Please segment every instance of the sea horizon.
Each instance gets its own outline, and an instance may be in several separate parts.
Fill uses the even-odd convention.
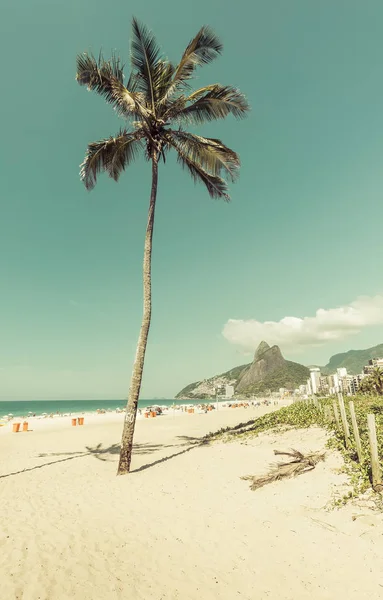
[[[124,409],[127,403],[126,399],[107,399],[102,400],[8,400],[0,401],[0,419],[10,415],[17,417],[25,417],[31,414],[36,416],[40,416],[44,414],[60,414],[83,413],[95,412],[98,410],[104,410],[108,412]],[[140,399],[138,403],[138,408],[144,408],[151,405],[170,406],[174,404],[197,404],[203,401],[201,399],[185,400],[149,398],[147,399]]]

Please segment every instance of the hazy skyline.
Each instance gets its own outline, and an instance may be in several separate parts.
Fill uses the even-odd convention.
[[[242,123],[230,118],[195,130],[221,139],[241,155],[242,165],[239,183],[230,186],[232,201],[229,205],[211,200],[202,186],[196,186],[171,157],[160,169],[153,258],[153,316],[141,397],[172,396],[187,384],[248,361],[248,354],[260,339],[280,344],[285,357],[307,364],[325,364],[332,354],[354,348],[365,348],[383,342],[383,292],[378,273],[383,255],[381,240],[383,173],[383,78],[381,65],[383,4],[378,1],[289,0],[243,2],[242,8],[214,0],[181,6],[173,0],[132,5],[124,0],[111,0],[107,8],[101,0],[5,1],[0,8],[1,41],[4,55],[3,78],[8,91],[1,98],[3,121],[0,242],[1,310],[0,399],[118,398],[127,396],[142,312],[142,252],[150,185],[150,165],[140,158],[116,184],[102,175],[94,192],[86,192],[77,174],[88,142],[116,133],[121,124],[104,100],[80,88],[75,81],[75,55],[84,51],[119,53],[129,69],[130,25],[133,14],[154,30],[165,55],[175,62],[200,26],[208,23],[224,41],[223,56],[207,68],[198,70],[197,86],[216,81],[237,86],[246,94],[253,109]]]

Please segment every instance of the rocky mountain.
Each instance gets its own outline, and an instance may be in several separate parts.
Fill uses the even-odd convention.
[[[289,389],[293,389],[306,382],[309,375],[309,369],[302,365],[284,359],[278,346],[270,346],[262,340],[256,351],[252,363],[236,367],[225,373],[208,379],[190,384],[177,394],[175,398],[210,398],[214,396],[216,388],[221,388],[227,384],[234,386],[236,393],[245,395],[260,394],[270,391],[276,391],[283,387]]]
[[[305,383],[309,376],[309,368],[297,363],[285,360],[278,346],[269,346],[264,340],[258,346],[252,363],[236,367],[222,374],[205,380],[192,383],[187,386],[178,393],[176,398],[213,398],[217,389],[223,389],[226,384],[233,385],[236,393],[245,395],[260,394],[270,391],[276,391],[280,388],[294,389],[300,385]],[[349,374],[357,374],[362,372],[364,367],[371,358],[383,358],[383,344],[378,345],[364,350],[352,350],[332,356],[326,366],[320,368],[323,375],[335,373],[338,368],[345,367]]]
[[[336,372],[337,368],[345,367],[348,373],[354,375],[362,372],[365,365],[368,364],[369,359],[383,357],[383,344],[378,345],[364,350],[349,350],[348,352],[336,354],[331,357],[328,363],[325,367],[321,367],[321,372],[326,375]]]
[[[285,365],[285,361],[278,346],[270,347],[266,342],[262,341],[258,347],[255,353],[253,362],[245,369],[239,375],[236,386],[236,391],[239,393],[243,393],[266,378],[272,373],[283,368]]]

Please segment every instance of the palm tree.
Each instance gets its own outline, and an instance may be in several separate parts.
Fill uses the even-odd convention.
[[[152,181],[144,249],[143,274],[143,316],[131,381],[122,437],[118,474],[129,473],[137,408],[141,385],[147,341],[151,318],[151,266],[152,240],[156,201],[159,164],[162,158],[164,164],[168,150],[175,150],[179,164],[188,170],[193,179],[204,183],[210,196],[229,201],[226,179],[234,181],[238,174],[240,163],[238,155],[219,140],[204,137],[185,131],[184,126],[204,123],[224,118],[230,114],[237,118],[244,117],[249,109],[249,105],[240,91],[230,86],[214,84],[192,91],[189,83],[197,67],[209,63],[221,53],[222,45],[210,27],[202,27],[186,48],[177,67],[162,57],[153,33],[133,18],[132,25],[131,60],[131,72],[126,84],[120,59],[114,56],[109,60],[86,53],[77,56],[77,82],[101,95],[123,119],[130,121],[130,127],[123,126],[116,135],[89,144],[81,168],[80,176],[87,189],[91,190],[96,184],[98,174],[103,171],[117,182],[120,175],[133,161],[141,150],[151,163]]]
[[[363,393],[370,394],[383,395],[383,369],[380,367],[375,367],[368,376],[363,379],[362,380],[359,387],[359,391]]]
[[[372,383],[377,395],[383,395],[383,369],[379,367],[375,367],[372,371],[370,376],[371,378]]]
[[[361,382],[360,383],[358,391],[363,394],[369,394],[367,395],[373,394],[374,390],[374,388],[372,380],[370,376],[363,378]]]

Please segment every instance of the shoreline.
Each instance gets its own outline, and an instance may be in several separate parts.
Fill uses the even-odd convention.
[[[97,409],[114,410],[118,408],[122,409],[126,407],[128,398],[110,399],[71,399],[51,400],[47,399],[43,400],[0,400],[0,419],[13,412],[17,416],[24,414],[28,414],[32,412],[40,414],[44,413],[71,412],[75,412],[73,407],[81,407],[81,410],[94,411]],[[217,398],[215,396],[211,398],[201,398],[197,397],[189,398],[140,398],[138,402],[138,408],[143,408],[154,405],[168,407],[185,405],[208,404],[217,404]],[[219,396],[218,401],[221,404],[227,402],[248,402],[281,399],[282,397],[278,393],[271,396],[260,395],[249,398],[235,395],[231,397]]]
[[[136,422],[159,422],[182,418],[193,419],[201,414],[211,422],[215,420],[215,416],[228,412],[242,415],[248,420],[256,418],[265,411],[276,410],[291,403],[287,401],[269,404],[262,403],[252,404],[241,401],[236,402],[230,401],[223,401],[218,403],[210,404],[215,407],[208,411],[202,408],[203,404],[185,404],[179,405],[175,408],[165,407],[161,415],[145,417],[145,409],[138,409]],[[16,435],[23,434],[23,422],[28,423],[28,433],[35,431],[59,429],[71,427],[75,429],[72,425],[72,419],[84,418],[83,425],[76,424],[76,428],[82,428],[97,425],[105,425],[117,423],[123,425],[125,410],[115,411],[110,410],[105,412],[91,411],[87,412],[83,411],[64,414],[60,414],[19,417],[14,417],[1,423],[0,436],[7,435],[13,433],[13,424],[20,423],[20,429]],[[192,407],[192,412],[188,412],[188,407]]]
[[[0,419],[0,435],[5,433],[12,432],[13,424],[20,423],[20,430],[22,430],[24,422],[28,423],[28,430],[41,429],[41,426],[47,427],[64,423],[66,424],[73,419],[84,418],[84,425],[88,424],[99,423],[122,422],[125,414],[125,409],[120,409],[98,409],[90,411],[77,411],[64,413],[38,414],[23,416],[14,416],[8,415]],[[291,401],[287,399],[282,401],[267,402],[267,400],[260,401],[224,400],[218,402],[212,402],[204,401],[197,403],[183,403],[172,406],[156,404],[152,403],[150,406],[160,407],[163,414],[157,414],[155,419],[174,418],[187,415],[216,413],[221,411],[242,409],[249,411],[249,415],[255,415],[254,410],[263,406],[272,406],[276,409],[288,405]],[[139,407],[137,413],[137,421],[146,420],[150,421],[155,420],[146,409],[146,407]],[[212,408],[207,409],[208,406]]]

